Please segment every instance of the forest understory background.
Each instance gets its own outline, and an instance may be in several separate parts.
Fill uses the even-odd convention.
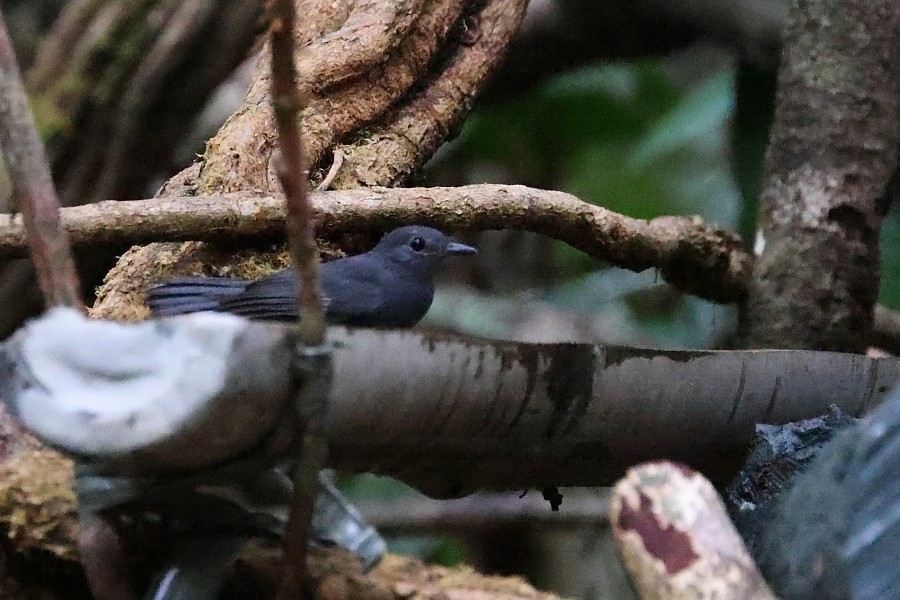
[[[721,2],[698,0],[676,3],[653,0],[602,3],[564,0],[532,2],[507,55],[467,118],[450,118],[413,141],[439,149],[419,170],[416,156],[396,172],[378,179],[361,150],[405,126],[402,105],[342,135],[327,127],[311,176],[318,185],[343,155],[350,157],[330,183],[331,190],[367,185],[436,187],[494,183],[563,191],[617,213],[645,220],[667,215],[700,216],[705,223],[738,233],[748,253],[759,239],[760,198],[773,203],[773,189],[795,185],[778,170],[812,148],[816,139],[831,143],[845,131],[840,119],[809,125],[797,100],[783,97],[784,123],[772,131],[782,36],[790,10],[812,20],[842,4],[836,0]],[[0,2],[16,45],[64,204],[152,198],[164,183],[163,196],[234,192],[242,174],[219,175],[210,161],[203,176],[184,171],[197,156],[218,150],[205,144],[239,106],[252,79],[255,59],[242,60],[260,27],[247,27],[255,3],[170,3],[73,0],[69,2]],[[538,342],[568,341],[674,349],[778,347],[866,352],[871,324],[859,320],[876,303],[887,309],[900,309],[900,212],[889,188],[875,191],[896,170],[898,127],[897,70],[894,66],[886,134],[859,153],[876,166],[846,175],[865,207],[846,202],[865,223],[851,241],[864,274],[880,273],[880,284],[837,281],[833,298],[805,308],[751,306],[740,319],[737,306],[698,298],[669,285],[655,268],[636,273],[604,264],[563,242],[519,230],[466,233],[461,238],[479,248],[477,259],[447,268],[432,309],[420,327],[496,339]],[[391,539],[391,549],[448,565],[467,563],[486,573],[526,574],[533,585],[565,595],[598,599],[630,588],[621,571],[604,568],[616,560],[606,518],[593,510],[606,502],[605,493],[594,489],[563,490],[572,516],[558,519],[541,513],[533,491],[518,514],[502,519],[479,518],[477,497],[442,506],[387,478],[360,476],[342,480],[342,487]],[[7,335],[40,306],[36,286],[16,262],[6,262],[0,284],[0,327]],[[228,242],[210,251],[208,272],[252,274],[260,261],[248,245]],[[77,258],[88,298],[129,245],[80,252]],[[149,11],[154,4],[167,15],[170,40],[158,44],[158,32],[136,32],[143,19],[128,11]],[[850,125],[846,144],[812,161],[856,161],[852,146],[867,133]],[[474,16],[453,25],[451,34],[461,47],[481,48],[465,36],[491,17]],[[197,50],[203,27],[174,27],[192,19],[213,31],[233,32],[205,50]],[[65,5],[81,5],[80,22],[70,20],[68,36],[50,29]],[[763,209],[772,245],[794,217]],[[282,246],[270,238],[253,240],[250,247],[283,266]],[[839,87],[856,84],[851,54],[829,74]],[[327,248],[360,249],[372,241],[366,236],[329,236]],[[805,270],[816,271],[808,259],[829,240],[787,250]],[[95,44],[106,26],[110,44],[79,65],[77,50]],[[808,290],[832,285],[802,278],[770,284],[782,294],[794,284]],[[860,1],[846,3],[849,15],[889,11],[889,2],[874,8]],[[265,171],[256,170],[247,188],[269,192]],[[878,64],[898,56],[897,41],[871,61]],[[843,256],[826,256],[823,269],[840,273]],[[822,76],[808,85],[806,99],[822,91]],[[815,44],[802,38],[791,40],[798,52]],[[132,55],[107,56],[132,41]],[[760,313],[784,326],[758,326]],[[109,282],[101,294],[127,293]],[[802,65],[781,75],[788,86]],[[77,116],[61,114],[61,107],[81,107]],[[310,82],[310,94],[327,99],[327,94]],[[766,148],[771,143],[786,148],[781,154]],[[828,218],[843,223],[840,209]],[[57,44],[39,49],[42,38]],[[435,77],[418,82],[426,90]]]

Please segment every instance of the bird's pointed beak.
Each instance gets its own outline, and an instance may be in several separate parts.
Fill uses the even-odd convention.
[[[477,250],[473,247],[463,244],[455,242],[450,242],[446,247],[447,254],[454,255],[469,255],[476,254]]]

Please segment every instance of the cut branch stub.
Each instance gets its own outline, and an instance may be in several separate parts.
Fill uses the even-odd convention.
[[[630,469],[627,475],[616,486],[610,509],[610,522],[623,560],[634,581],[642,600],[684,600],[700,598],[728,598],[732,600],[776,600],[731,522],[723,504],[714,487],[698,473],[678,464],[660,462],[646,464]]]

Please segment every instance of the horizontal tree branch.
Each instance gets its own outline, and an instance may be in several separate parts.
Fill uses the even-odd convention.
[[[514,490],[555,485],[611,485],[627,466],[657,456],[681,460],[715,477],[730,476],[741,461],[758,423],[782,423],[824,414],[833,403],[855,416],[868,410],[900,381],[900,360],[811,351],[671,351],[608,347],[590,344],[534,344],[473,340],[411,331],[378,331],[329,328],[334,370],[327,423],[332,465],[344,471],[369,471],[393,476],[437,497],[455,496],[486,488]],[[127,325],[89,319],[74,311],[58,309],[24,327],[4,346],[0,395],[41,438],[72,453],[92,456],[126,472],[182,473],[247,459],[252,448],[258,462],[277,458],[297,431],[292,419],[284,417],[301,381],[288,382],[297,330],[289,325],[266,325],[215,312]],[[254,402],[234,403],[235,393]]]
[[[556,485],[610,485],[631,465],[649,458],[667,457],[694,465],[715,478],[730,477],[743,458],[757,422],[780,423],[823,414],[832,402],[854,415],[864,412],[900,380],[900,360],[810,351],[656,351],[577,344],[533,344],[479,341],[414,332],[331,329],[335,370],[327,426],[332,465],[343,471],[365,470],[393,476],[437,497],[458,496],[479,489],[517,490]],[[209,313],[131,324],[88,319],[73,309],[56,309],[28,324],[1,347],[0,360],[0,426],[13,424],[10,413],[46,442],[73,455],[91,459],[93,473],[133,477],[174,499],[204,483],[229,484],[292,456],[298,430],[293,403],[303,379],[291,376],[296,360],[296,327],[255,323],[229,315]],[[20,449],[0,462],[8,487],[0,505],[0,523],[15,519],[16,544],[72,556],[74,504],[71,464],[27,441],[33,438],[15,427],[0,430],[3,447]],[[21,521],[19,504],[49,507]],[[113,488],[112,498],[97,498],[94,509],[123,501]],[[42,474],[40,490],[26,487],[32,473]]]
[[[496,228],[529,230],[566,242],[591,256],[634,271],[657,267],[668,282],[683,290],[714,301],[729,302],[744,297],[753,259],[734,234],[706,225],[697,218],[661,217],[650,222],[625,216],[585,202],[566,192],[541,190],[523,186],[484,184],[449,188],[371,188],[310,193],[319,231],[335,233],[369,230],[382,230],[405,224],[424,223],[461,232]],[[230,241],[284,235],[284,206],[282,197],[229,194],[212,196],[178,196],[123,202],[112,201],[61,209],[62,221],[75,246],[142,244],[158,241]],[[900,352],[900,313],[878,306],[871,344],[895,353]],[[0,258],[27,256],[25,230],[20,217],[0,213]]]
[[[420,223],[458,231],[478,231],[488,229],[524,229],[561,240],[597,259],[636,271],[657,267],[666,280],[682,290],[713,300],[727,302],[742,298],[753,260],[734,234],[708,226],[696,218],[670,216],[646,221],[625,216],[585,202],[565,192],[541,190],[522,186],[486,184],[451,188],[378,188],[315,192],[311,196],[319,230],[333,233],[364,230],[382,230],[404,224]],[[63,221],[75,245],[140,244],[155,241],[215,241],[282,234],[284,230],[283,198],[232,194],[219,196],[175,197],[125,202],[106,202],[62,210]],[[24,233],[18,219],[0,214],[0,258],[24,254]]]

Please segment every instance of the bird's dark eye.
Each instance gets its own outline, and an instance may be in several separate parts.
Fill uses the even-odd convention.
[[[412,250],[416,252],[420,252],[425,249],[426,244],[425,240],[421,237],[415,237],[410,241],[409,245]]]

